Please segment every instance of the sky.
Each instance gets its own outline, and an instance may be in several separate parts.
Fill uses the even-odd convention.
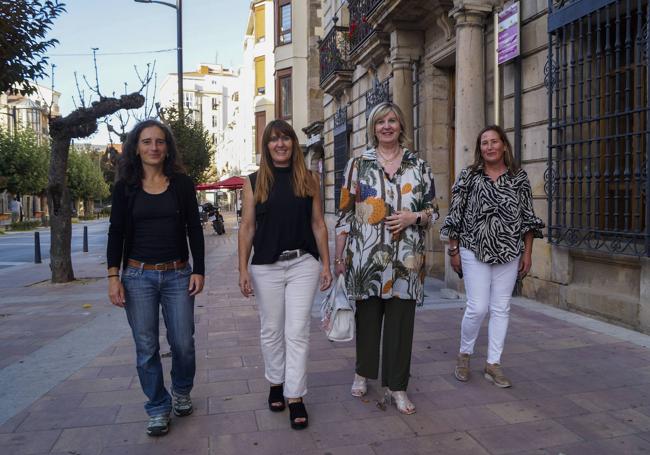
[[[74,71],[78,73],[80,86],[87,98],[92,94],[81,77],[83,74],[93,86],[95,79],[92,52],[92,48],[99,48],[97,52],[100,91],[106,96],[123,93],[126,81],[129,93],[141,87],[134,69],[135,64],[142,75],[145,71],[147,63],[156,62],[158,86],[168,73],[175,73],[177,68],[176,39],[176,10],[165,5],[136,3],[132,0],[63,0],[67,11],[55,20],[47,38],[58,38],[59,44],[48,50],[49,63],[54,65],[54,89],[62,94],[60,102],[61,112],[64,116],[74,110],[78,99],[74,76]],[[250,0],[183,0],[183,71],[192,71],[201,63],[221,63],[224,67],[238,69],[242,63],[243,43],[250,4]],[[105,126],[100,124],[99,132],[92,137],[79,141],[106,145],[108,137]],[[36,82],[47,87],[51,87],[51,79],[48,77]],[[150,52],[173,49],[165,52]]]

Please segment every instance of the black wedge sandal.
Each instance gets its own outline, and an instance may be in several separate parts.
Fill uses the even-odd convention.
[[[270,411],[275,412],[282,412],[285,408],[285,401],[283,393],[283,384],[278,385],[271,385],[268,398],[268,404]]]
[[[290,413],[290,420],[291,428],[295,430],[299,430],[304,429],[308,427],[308,415],[302,399],[298,402],[289,402],[288,405]],[[301,419],[299,418],[304,418],[305,420],[301,422],[296,422],[296,419]]]

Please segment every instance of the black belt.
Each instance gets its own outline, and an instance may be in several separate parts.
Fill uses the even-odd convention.
[[[281,253],[278,259],[278,261],[284,261],[293,259],[298,258],[309,253],[305,250],[301,249],[297,249],[295,250],[286,250]]]

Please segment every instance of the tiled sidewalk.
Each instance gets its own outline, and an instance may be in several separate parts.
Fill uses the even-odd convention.
[[[309,393],[306,400],[311,422],[307,431],[294,431],[289,428],[288,412],[270,413],[266,404],[267,389],[259,345],[259,322],[254,300],[244,299],[238,291],[236,264],[236,233],[231,229],[226,237],[208,236],[208,271],[206,290],[196,301],[197,376],[193,396],[196,411],[189,417],[173,419],[169,435],[154,440],[144,433],[146,416],[142,408],[143,399],[134,366],[134,350],[130,335],[123,338],[0,427],[0,453],[9,455],[28,454],[86,455],[165,454],[361,454],[529,454],[602,455],[650,453],[650,353],[645,348],[515,305],[503,360],[506,372],[515,384],[512,389],[498,389],[483,379],[479,371],[485,359],[485,329],[480,337],[478,354],[472,359],[472,378],[469,383],[458,383],[453,377],[462,309],[431,305],[417,312],[410,393],[418,413],[404,417],[393,407],[383,411],[376,406],[382,392],[374,380],[365,399],[356,399],[349,395],[355,357],[353,343],[328,343],[313,319],[309,371]],[[165,357],[163,362],[168,372],[170,359]],[[38,327],[38,314],[34,314],[34,327]]]

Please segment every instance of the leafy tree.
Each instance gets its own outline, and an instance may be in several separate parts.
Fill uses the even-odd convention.
[[[204,128],[202,123],[188,117],[183,121],[179,118],[177,110],[173,108],[161,110],[160,115],[163,122],[167,124],[173,131],[177,144],[179,154],[188,174],[195,183],[205,182],[209,170],[212,152],[212,145],[208,131]]]
[[[19,130],[14,134],[0,129],[0,177],[0,190],[6,190],[15,194],[38,194],[43,192],[47,187],[49,155],[49,144],[39,144],[35,134],[30,128]]]
[[[107,184],[104,180],[103,174],[97,162],[89,151],[72,147],[69,156],[67,174],[69,191],[72,198],[87,201],[107,197],[109,194],[109,189]]]
[[[116,177],[118,163],[118,153],[115,147],[109,145],[103,153],[100,158],[101,167],[104,177],[105,182],[109,185],[110,192],[112,193],[113,188]]]
[[[57,0],[0,0],[0,92],[16,91],[24,95],[32,93],[37,89],[29,82],[41,78],[46,74],[47,62],[46,51],[57,44],[59,40],[53,39],[46,40],[45,36],[50,29],[55,18],[65,11],[65,4]]]

